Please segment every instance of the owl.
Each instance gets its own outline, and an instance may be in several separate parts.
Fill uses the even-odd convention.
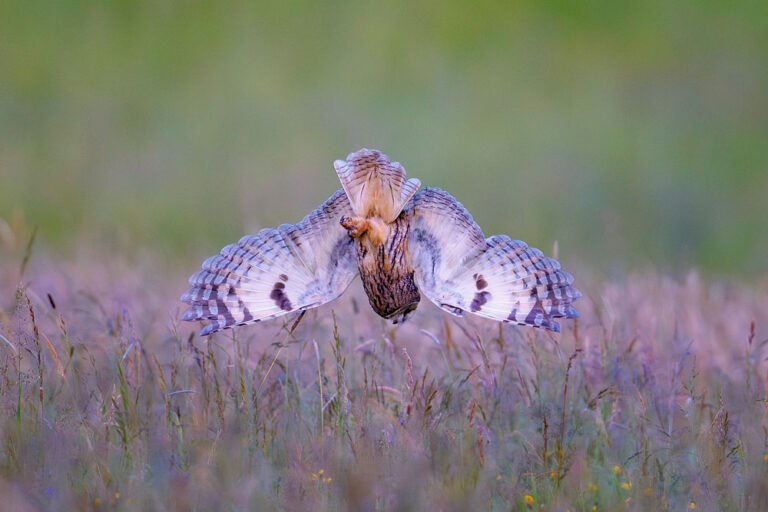
[[[333,164],[343,187],[300,222],[262,230],[222,249],[220,253],[205,260],[201,270],[189,278],[190,288],[180,299],[190,307],[181,318],[186,321],[206,321],[201,336],[236,326],[242,326],[319,306],[339,297],[359,274],[372,309],[380,316],[395,323],[407,320],[417,307],[421,295],[452,315],[463,316],[468,312],[493,320],[560,331],[556,318],[574,318],[578,315],[572,303],[582,295],[572,284],[574,278],[553,259],[544,256],[541,251],[501,234],[486,238],[467,210],[450,194],[437,188],[421,188],[419,179],[407,179],[404,167],[379,151],[364,148]]]

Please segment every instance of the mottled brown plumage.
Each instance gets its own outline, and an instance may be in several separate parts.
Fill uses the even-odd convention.
[[[396,323],[407,319],[416,308],[422,293],[443,310],[460,317],[469,312],[499,321],[560,330],[553,318],[578,316],[571,303],[582,295],[572,285],[573,277],[561,269],[559,263],[521,242],[499,234],[486,239],[470,214],[447,192],[429,187],[418,192],[420,181],[406,178],[405,168],[377,150],[363,149],[333,163],[343,188],[299,223],[262,231],[226,248],[203,264],[203,270],[190,278],[191,287],[181,299],[191,306],[182,319],[209,321],[201,335],[318,306],[339,296],[358,272],[374,312]]]
[[[391,223],[381,223],[379,233],[368,231],[369,219],[361,218],[354,224],[350,223],[348,218],[343,218],[341,222],[344,227],[352,225],[348,230],[349,235],[355,239],[355,246],[358,258],[358,268],[362,282],[371,306],[376,313],[387,319],[393,319],[394,323],[406,320],[415,309],[420,299],[419,291],[414,282],[413,271],[408,265],[407,256],[407,241],[409,225],[407,212],[403,212]]]
[[[336,161],[336,167],[345,190],[353,198],[352,209],[359,215],[352,217],[341,217],[340,222],[350,237],[354,238],[360,276],[371,306],[377,314],[396,323],[405,320],[415,309],[420,299],[418,289],[414,283],[413,272],[407,262],[407,241],[409,225],[409,212],[402,209],[420,184],[417,180],[410,180],[411,190],[402,191],[410,183],[405,180],[405,170],[397,163],[390,163],[386,156],[375,150],[362,150],[351,155],[346,162]]]

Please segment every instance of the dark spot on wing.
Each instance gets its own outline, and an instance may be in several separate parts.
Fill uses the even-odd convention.
[[[436,268],[440,262],[441,256],[441,247],[439,242],[436,237],[421,227],[416,227],[413,231],[414,240],[419,247],[419,256],[425,264],[421,271],[428,273],[428,278],[434,286]]]
[[[476,287],[478,290],[482,290],[488,286],[488,284],[483,275],[474,274],[476,275],[474,275],[476,282]]]
[[[210,318],[217,316],[225,318],[226,324],[224,325],[232,325],[236,323],[236,321],[233,316],[231,312],[223,300],[219,299],[215,299],[215,303],[217,307],[217,315],[209,317]],[[211,313],[209,308],[209,310],[209,316]]]
[[[440,307],[447,311],[448,311],[453,314],[461,317],[465,316],[465,313],[461,308],[454,306],[442,303],[441,302]]]
[[[477,292],[474,297],[470,305],[471,312],[476,312],[481,310],[483,305],[486,304],[491,297],[490,293],[486,291]]]
[[[288,280],[288,276],[285,274],[280,274],[279,277],[283,282],[287,282]]]
[[[270,299],[272,299],[279,308],[285,311],[289,311],[293,310],[291,302],[284,291],[285,285],[283,282],[276,282],[270,294]]]
[[[324,269],[327,274],[328,281],[321,284],[325,289],[334,289],[339,281],[345,278],[347,271],[354,267],[357,260],[357,254],[354,249],[355,245],[355,239],[347,236],[338,238],[329,255],[328,267]]]
[[[343,237],[338,240],[334,246],[329,256],[329,264],[330,268],[335,269],[342,265],[346,265],[350,259],[355,257],[355,253],[352,249],[355,243],[354,239],[347,237]]]
[[[529,312],[525,318],[525,322],[532,325],[536,325],[536,321],[538,316],[542,313],[542,312],[540,308],[539,310],[538,305],[532,308]]]
[[[517,308],[513,308],[507,318],[507,320],[514,321],[516,321]]]
[[[237,300],[238,304],[238,308],[242,311],[243,315],[243,320],[237,325],[242,325],[242,323],[250,321],[254,318],[245,304],[242,298],[238,297]],[[234,292],[231,288],[229,293],[233,294]]]
[[[541,302],[537,300],[536,304],[534,306],[530,311],[524,320],[526,324],[548,328],[554,328],[542,306]]]

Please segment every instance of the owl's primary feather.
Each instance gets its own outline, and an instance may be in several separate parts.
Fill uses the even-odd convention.
[[[219,254],[208,259],[203,263],[202,270],[191,277],[189,282],[192,287],[180,299],[190,306],[183,316],[183,320],[207,320],[208,324],[199,334],[204,335],[237,325],[245,325],[321,305],[338,297],[348,286],[357,273],[357,260],[353,241],[339,223],[339,217],[352,213],[346,194],[339,189],[335,194],[296,225],[285,224],[275,229],[262,229],[258,234],[244,237],[237,243],[225,247]]]
[[[572,318],[579,316],[571,303],[582,295],[573,285],[573,277],[562,269],[556,260],[544,256],[541,251],[504,235],[497,235],[485,239],[481,230],[466,209],[447,192],[433,188],[426,188],[415,195],[411,208],[410,232],[408,246],[410,262],[415,271],[416,283],[422,293],[438,306],[451,313],[460,316],[468,312],[499,321],[516,323],[559,331],[559,325],[552,319],[561,317]]]
[[[581,296],[570,274],[560,269],[559,263],[520,241],[498,234],[487,239],[466,209],[447,192],[429,187],[419,192],[420,180],[406,178],[405,169],[397,162],[392,162],[381,152],[364,148],[333,164],[343,187],[297,225],[283,225],[276,229],[264,229],[222,249],[221,253],[204,261],[202,270],[190,278],[191,287],[181,299],[190,306],[182,320],[207,320],[201,336],[237,325],[244,325],[324,304],[340,296],[358,272],[375,313],[395,322],[407,320],[419,302],[419,292],[446,311],[461,317],[468,312],[496,320],[560,331],[554,319],[578,317],[572,303]]]

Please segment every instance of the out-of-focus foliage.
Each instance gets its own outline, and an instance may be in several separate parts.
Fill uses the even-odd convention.
[[[151,248],[177,259],[192,249],[196,257],[259,227],[296,221],[338,187],[330,162],[364,146],[380,148],[427,184],[448,189],[467,206],[488,234],[503,232],[547,249],[558,239],[562,255],[602,264],[624,262],[630,266],[650,262],[673,268],[693,263],[719,272],[745,274],[763,267],[768,238],[765,203],[768,192],[768,10],[766,2],[563,2],[559,1],[479,2],[167,2],[25,1],[0,2],[0,218],[39,225],[42,242],[64,249],[85,238],[120,247]]]

